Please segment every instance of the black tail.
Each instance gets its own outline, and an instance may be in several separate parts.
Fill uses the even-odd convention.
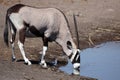
[[[8,13],[7,11],[6,18],[5,24],[4,35],[4,41],[8,47],[9,46],[9,42],[8,39],[9,31],[8,33],[9,29],[8,31],[9,22],[9,18]]]

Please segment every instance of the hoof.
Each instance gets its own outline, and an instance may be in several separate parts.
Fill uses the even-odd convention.
[[[32,65],[32,63],[28,62],[30,63],[25,63],[27,62],[23,63],[27,65]]]
[[[12,62],[13,62],[17,59],[15,57],[12,57]]]
[[[32,64],[29,60],[28,65],[32,65]]]
[[[29,65],[33,65],[32,64],[27,58],[25,61],[25,64]]]
[[[41,61],[39,64],[43,67],[41,68],[47,68],[47,63],[46,65],[45,61]]]

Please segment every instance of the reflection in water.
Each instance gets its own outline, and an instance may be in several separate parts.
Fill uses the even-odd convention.
[[[98,79],[101,80],[118,80],[120,77],[120,42],[106,42],[108,43],[104,43],[93,48],[89,48],[82,51],[81,54],[81,69],[80,67],[81,75],[84,76],[93,77]],[[72,64],[69,62],[67,66],[59,68],[62,70],[70,74],[72,73]]]

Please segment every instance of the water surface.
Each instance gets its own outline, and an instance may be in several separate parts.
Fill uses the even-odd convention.
[[[99,80],[116,80],[120,79],[120,42],[106,42],[108,43],[104,43],[93,48],[89,48],[82,51],[81,54],[81,66],[80,71],[82,72],[80,72],[82,76],[86,76],[96,78]],[[72,65],[70,62],[65,66],[61,67],[60,69],[66,72],[67,73],[71,74],[72,72]]]

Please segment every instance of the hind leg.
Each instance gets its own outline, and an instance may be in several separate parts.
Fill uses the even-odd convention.
[[[12,39],[10,40],[12,51],[12,61],[15,61],[16,57],[15,56],[14,48],[15,50],[14,43],[13,37],[16,35],[12,35]]]
[[[23,23],[24,21],[18,13],[13,13],[10,15],[10,19],[13,24],[17,30],[19,36],[18,45],[22,55],[25,62],[26,63],[29,65],[31,65],[31,63],[28,59],[25,54],[24,47],[25,35],[25,31],[26,31],[25,27]],[[13,51],[14,49],[14,43],[13,45]]]
[[[14,45],[16,34],[16,30],[11,27],[11,29],[10,29],[12,34],[11,37],[10,44],[11,42],[12,54],[12,61],[15,61],[16,57],[15,56],[14,48],[15,49]]]
[[[27,63],[29,65],[31,65],[31,63],[28,59],[25,54],[24,47],[25,35],[25,30],[27,29],[22,29],[20,30],[19,31],[19,38],[18,45],[21,52],[23,58],[26,64]]]

